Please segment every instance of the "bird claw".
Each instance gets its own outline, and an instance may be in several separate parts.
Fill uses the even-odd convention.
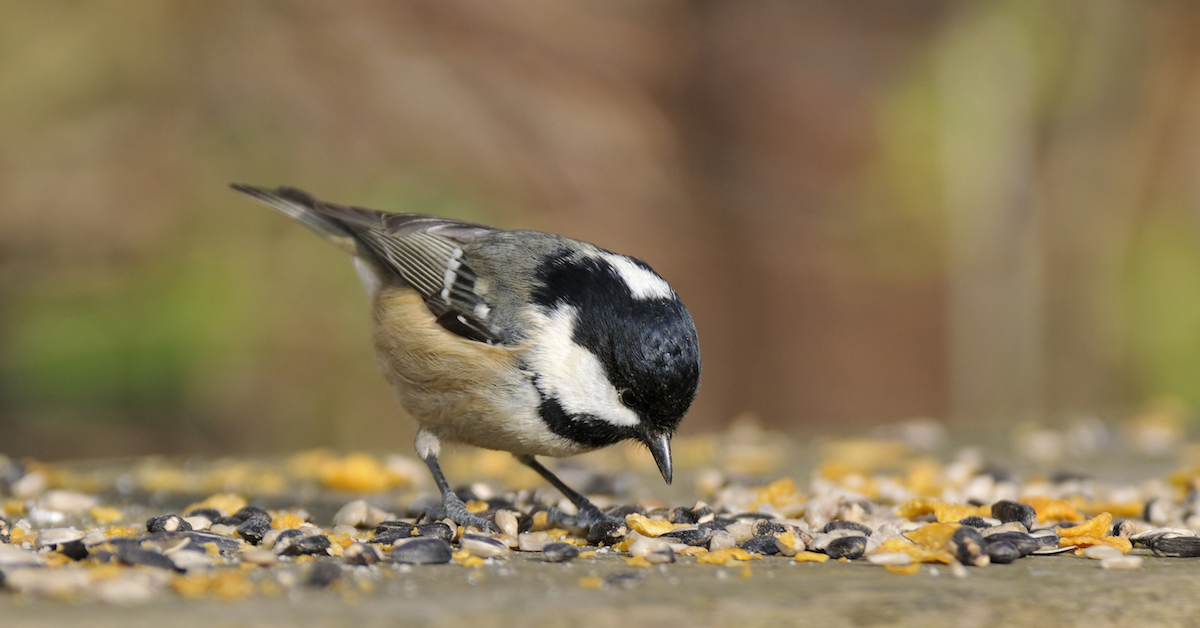
[[[623,520],[605,514],[589,502],[584,504],[575,515],[569,515],[556,508],[549,508],[548,519],[551,524],[557,527],[577,528],[588,530],[598,523],[610,520],[624,524]]]
[[[475,515],[468,511],[461,499],[451,493],[443,496],[443,507],[445,515],[461,527],[474,527],[488,533],[499,533],[500,529],[491,520]]]

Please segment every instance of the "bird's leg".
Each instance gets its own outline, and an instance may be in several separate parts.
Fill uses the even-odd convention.
[[[572,489],[539,462],[531,455],[516,455],[517,460],[535,471],[564,495],[576,508],[578,513],[575,518],[575,523],[578,527],[589,528],[607,518],[593,503],[580,493]]]
[[[499,532],[498,527],[485,518],[477,516],[469,512],[464,503],[451,489],[440,467],[437,458],[440,448],[440,443],[436,436],[424,430],[419,430],[417,438],[417,452],[429,469],[442,496],[443,506],[447,516],[457,524],[464,527],[475,527],[481,530],[493,532]]]

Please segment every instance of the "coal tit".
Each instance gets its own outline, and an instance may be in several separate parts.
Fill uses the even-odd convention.
[[[672,480],[670,439],[697,393],[701,369],[697,334],[689,312],[669,285],[645,263],[574,239],[533,231],[506,231],[463,221],[416,214],[382,212],[324,202],[294,188],[267,189],[234,183],[233,188],[293,217],[349,254],[372,303],[374,345],[384,373],[401,405],[419,424],[415,448],[429,468],[442,495],[445,513],[461,525],[494,528],[487,520],[471,514],[449,486],[437,462],[443,440],[510,452],[563,493],[578,508],[575,524],[586,528],[604,517],[588,499],[566,485],[534,458],[571,456],[631,439],[647,445],[666,483]]]

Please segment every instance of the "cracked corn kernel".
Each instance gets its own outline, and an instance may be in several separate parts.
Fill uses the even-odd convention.
[[[169,586],[183,597],[195,599],[208,596],[227,601],[243,599],[254,594],[254,585],[248,580],[243,572],[237,571],[227,571],[211,575],[199,574],[173,577]]]
[[[1099,545],[1110,546],[1118,549],[1123,553],[1127,553],[1132,550],[1132,543],[1127,539],[1120,537],[1109,536],[1105,537],[1085,536],[1076,536],[1072,537],[1063,537],[1059,539],[1059,547],[1077,546],[1081,548]]]
[[[635,567],[649,567],[653,565],[643,556],[635,556],[631,557],[621,557],[622,559],[627,565]]]
[[[1067,528],[1058,528],[1057,532],[1060,537],[1068,538],[1079,537],[1104,537],[1111,533],[1113,516],[1109,512],[1104,512],[1089,520],[1079,525]]]
[[[487,502],[475,500],[472,500],[465,503],[465,506],[468,511],[473,514],[478,514],[487,510],[488,506]]]
[[[533,514],[532,519],[531,531],[541,531],[546,530],[549,524],[548,519],[548,512],[544,511],[539,511]]]
[[[305,522],[303,518],[298,515],[291,513],[283,513],[271,519],[271,527],[277,529],[297,529]]]
[[[757,554],[751,554],[742,548],[734,548],[720,550],[701,555],[697,557],[697,562],[701,564],[713,564],[722,565],[732,561],[744,561],[760,559],[763,557]]]
[[[393,483],[385,467],[372,456],[360,453],[347,455],[344,459],[327,460],[321,463],[317,476],[319,483],[324,487],[330,489],[358,493],[380,492],[392,487]]]
[[[917,529],[905,533],[904,536],[911,541],[928,549],[941,549],[946,547],[954,533],[960,526],[956,523],[949,523],[940,522],[929,524]]]
[[[939,523],[953,523],[970,516],[991,516],[991,506],[974,507],[965,505],[951,504],[940,500],[927,498],[917,498],[908,501],[896,509],[896,515],[910,519],[933,514]]]
[[[885,565],[886,570],[891,573],[903,575],[915,575],[920,569],[920,563],[910,563],[912,564],[902,566],[896,565]]]
[[[756,491],[756,501],[760,503],[767,503],[778,508],[804,500],[804,496],[797,493],[794,481],[791,477],[784,477],[761,488]]]
[[[632,513],[626,516],[626,525],[644,536],[652,537],[656,537],[682,526],[658,519],[652,519],[636,513]]]
[[[182,512],[186,513],[196,509],[205,508],[212,508],[217,510],[224,516],[229,516],[248,505],[247,500],[239,495],[230,493],[214,494],[199,502],[194,503],[185,508]]]
[[[963,505],[950,504],[943,502],[938,502],[934,507],[934,515],[939,523],[948,523],[957,522],[965,518],[972,516],[990,516],[991,511],[990,506],[975,507]]]
[[[936,562],[949,564],[954,561],[952,553],[944,546],[935,549],[928,546],[915,544],[900,538],[895,538],[885,541],[874,553],[901,553],[909,555],[915,562]]]
[[[1060,499],[1053,499],[1047,496],[1041,495],[1019,499],[1019,501],[1034,508],[1037,514],[1039,523],[1044,523],[1048,521],[1083,521],[1087,518],[1080,513],[1069,503]]]
[[[124,515],[120,510],[110,507],[99,507],[93,507],[88,513],[98,524],[105,525],[109,525],[122,519]]]
[[[579,558],[583,559],[587,558],[591,558],[597,555],[597,552],[593,551],[589,551],[585,552],[581,552],[578,557]]]
[[[598,577],[582,577],[577,582],[578,586],[585,589],[600,589],[603,585],[603,580]]]
[[[830,559],[828,555],[809,551],[802,552],[798,552],[793,558],[796,562],[811,562],[822,563]]]

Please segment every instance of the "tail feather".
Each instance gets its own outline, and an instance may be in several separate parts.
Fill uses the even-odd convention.
[[[297,220],[350,255],[357,256],[362,255],[361,244],[351,231],[338,222],[321,214],[314,209],[317,199],[305,192],[294,188],[282,187],[271,190],[264,188],[242,184],[234,183],[231,188],[265,204]]]

